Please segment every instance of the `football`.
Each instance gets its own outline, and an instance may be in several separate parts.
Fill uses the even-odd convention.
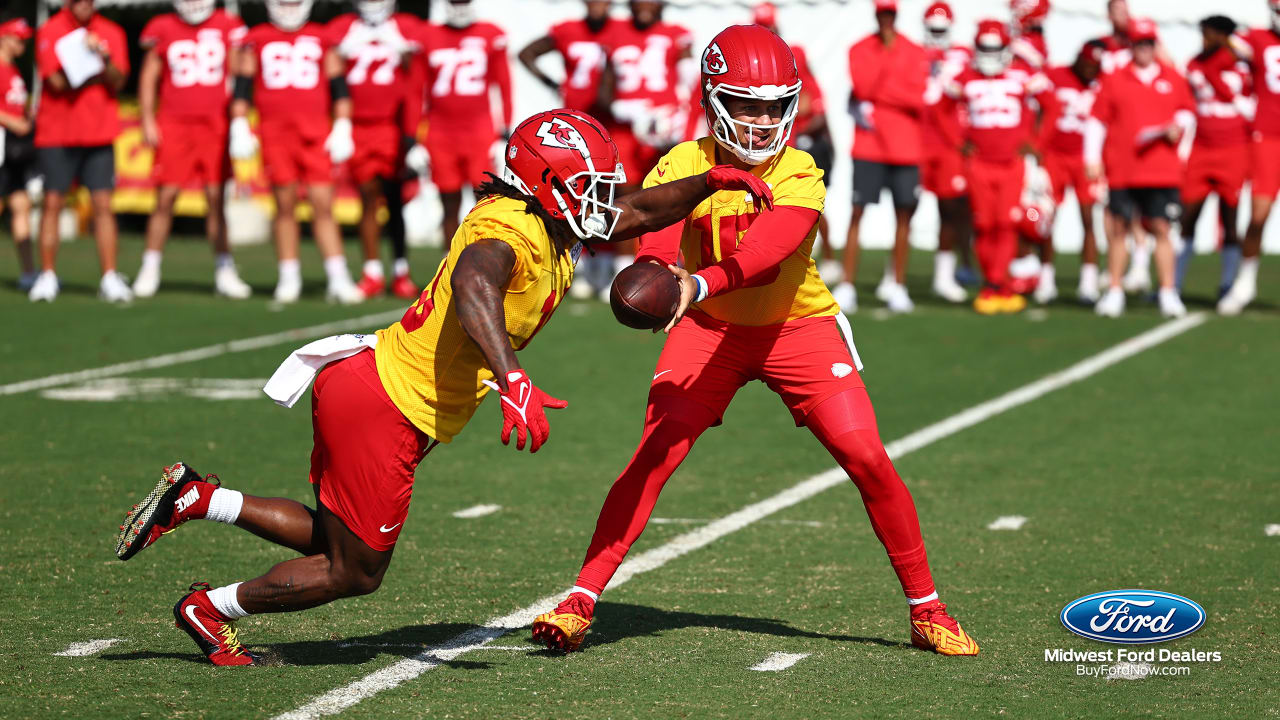
[[[664,327],[674,316],[680,299],[680,287],[678,279],[666,267],[648,262],[639,262],[621,271],[614,280],[610,292],[610,304],[617,321],[629,327],[639,329],[652,329]]]

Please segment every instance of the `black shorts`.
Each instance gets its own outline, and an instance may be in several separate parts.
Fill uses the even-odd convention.
[[[915,208],[920,192],[920,174],[918,165],[892,165],[878,162],[862,160],[855,158],[853,162],[853,191],[852,200],[855,207],[878,203],[884,188],[889,187],[895,208]]]
[[[28,182],[35,174],[34,162],[11,159],[7,159],[2,167],[0,165],[0,198],[6,198],[18,191],[25,191]]]
[[[115,185],[114,160],[114,151],[111,145],[85,146],[37,147],[38,166],[44,177],[44,188],[51,191],[65,193],[69,191],[74,181],[78,179],[81,185],[92,191],[113,189]]]
[[[812,135],[798,135],[795,139],[795,147],[810,154],[818,168],[823,171],[822,181],[824,186],[829,186],[834,158],[834,149],[829,134],[823,133],[816,136]]]
[[[1126,188],[1109,190],[1107,210],[1114,215],[1128,222],[1138,217],[1147,220],[1161,219],[1172,222],[1180,218],[1182,211],[1179,188],[1175,187],[1145,187],[1141,188]]]

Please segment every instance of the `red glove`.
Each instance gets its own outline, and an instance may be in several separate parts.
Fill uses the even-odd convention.
[[[761,213],[762,209],[773,210],[773,193],[766,182],[752,174],[729,165],[717,165],[706,172],[706,186],[715,190],[743,190],[748,192],[752,195],[756,211]]]
[[[501,438],[504,445],[508,445],[514,427],[517,434],[517,450],[523,450],[528,436],[530,443],[530,452],[536,452],[547,441],[550,429],[544,408],[562,409],[568,406],[567,401],[553,398],[536,387],[522,370],[514,370],[507,374],[508,390],[504,392],[495,382],[487,379],[482,382],[500,394],[504,424]]]

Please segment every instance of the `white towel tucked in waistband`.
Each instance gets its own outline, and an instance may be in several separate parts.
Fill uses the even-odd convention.
[[[264,393],[281,406],[291,408],[308,389],[318,372],[329,363],[349,357],[367,349],[376,348],[377,335],[367,334],[342,334],[316,340],[292,352],[279,366],[263,388]]]

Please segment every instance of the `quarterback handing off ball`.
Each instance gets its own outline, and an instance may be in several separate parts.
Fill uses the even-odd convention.
[[[624,325],[637,329],[653,329],[665,327],[675,315],[680,298],[680,286],[677,277],[663,266],[647,262],[639,262],[621,271],[613,281],[610,294],[610,305],[617,320]]]

